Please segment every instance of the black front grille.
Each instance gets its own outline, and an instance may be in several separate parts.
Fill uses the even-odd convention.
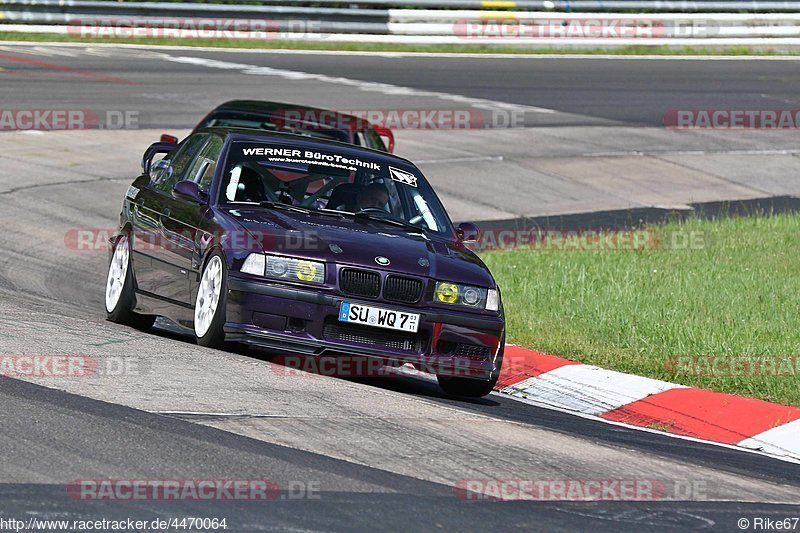
[[[325,339],[356,343],[371,346],[408,351],[416,349],[417,339],[417,335],[410,333],[400,332],[385,330],[364,326],[334,323],[327,323],[324,327],[323,334]]]
[[[395,276],[388,276],[384,286],[384,300],[406,303],[415,303],[420,300],[423,290],[423,283],[418,279]]]
[[[340,274],[340,288],[343,293],[363,297],[376,298],[380,293],[380,275],[376,272],[353,269],[343,269]]]
[[[492,351],[490,347],[472,344],[444,341],[438,342],[437,351],[442,353],[475,360],[480,360],[482,361],[491,359]]]

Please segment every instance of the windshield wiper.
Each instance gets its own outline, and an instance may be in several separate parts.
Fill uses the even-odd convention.
[[[304,207],[296,206],[280,202],[276,202],[267,200],[259,202],[259,205],[263,207],[267,207],[302,213],[309,213],[313,211]]]
[[[333,209],[317,208],[313,212],[329,216],[333,216],[339,218],[345,218],[349,213]]]
[[[270,201],[261,201],[259,205],[267,207],[308,214],[317,214],[336,217],[337,218],[345,218],[349,215],[354,215],[351,213],[329,209],[319,208],[315,209],[278,202]]]
[[[424,234],[424,228],[402,221],[365,212],[352,213],[352,212],[321,208],[314,209],[271,201],[270,200],[259,202],[260,206],[290,211],[307,214],[318,214],[342,218],[351,217],[386,223]]]
[[[391,218],[381,216],[368,212],[362,212],[352,213],[355,218],[359,218],[368,219],[368,220],[382,222],[412,230],[419,233],[424,233],[424,229],[418,226],[406,222]]]

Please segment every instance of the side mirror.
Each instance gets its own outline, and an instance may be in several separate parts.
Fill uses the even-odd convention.
[[[477,226],[469,222],[465,222],[460,224],[456,229],[456,234],[458,239],[462,242],[473,242],[477,241],[479,236],[480,232]]]
[[[151,183],[155,183],[162,179],[165,172],[171,174],[171,170],[170,166],[171,162],[169,159],[162,159],[155,162],[150,165],[149,174]]]
[[[165,134],[162,134],[160,138],[160,142],[165,143],[170,143],[176,145],[178,144],[178,140],[179,140],[176,136],[164,133]]]
[[[200,189],[198,184],[192,181],[186,180],[177,183],[174,187],[172,193],[173,197],[180,200],[184,200],[200,204],[205,202],[204,194]]]
[[[155,155],[162,153],[166,154],[172,151],[178,145],[174,143],[157,142],[152,144],[145,152],[142,159],[142,169],[145,174],[149,173],[152,161]]]
[[[388,128],[384,126],[374,125],[372,127],[378,135],[384,139],[389,153],[394,153],[395,141],[393,132]]]

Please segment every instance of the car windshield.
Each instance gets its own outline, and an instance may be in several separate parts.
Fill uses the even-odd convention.
[[[269,208],[316,211],[322,214],[367,218],[381,223],[446,234],[452,233],[453,229],[443,207],[420,171],[409,162],[367,153],[352,155],[329,148],[312,148],[278,144],[236,141],[231,144],[221,185],[220,201],[233,204],[257,204]]]

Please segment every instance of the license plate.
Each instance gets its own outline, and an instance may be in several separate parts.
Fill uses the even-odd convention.
[[[371,326],[416,333],[418,329],[419,321],[419,314],[409,313],[386,309],[347,302],[342,302],[339,315],[339,321],[366,325]]]

